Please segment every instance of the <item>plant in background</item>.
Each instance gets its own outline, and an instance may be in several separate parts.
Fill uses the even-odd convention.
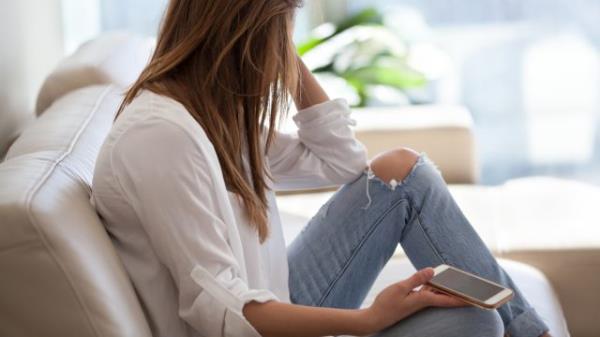
[[[326,81],[344,86],[347,94],[352,105],[359,106],[365,106],[373,102],[376,89],[384,89],[387,93],[395,91],[400,94],[408,90],[424,87],[427,83],[426,76],[409,66],[407,59],[409,52],[409,47],[397,33],[384,25],[382,15],[374,9],[369,8],[347,18],[336,26],[330,23],[324,24],[315,29],[308,40],[297,45],[298,51],[312,71]]]

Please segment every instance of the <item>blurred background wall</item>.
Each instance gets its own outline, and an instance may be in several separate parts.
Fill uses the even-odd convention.
[[[398,19],[401,33],[418,42],[429,42],[441,48],[452,60],[452,67],[445,73],[446,80],[451,79],[452,88],[439,88],[433,100],[439,102],[457,102],[468,107],[475,117],[483,174],[483,183],[501,183],[513,177],[536,175],[553,175],[600,183],[600,2],[595,0],[490,0],[476,1],[454,0],[446,1],[424,0],[355,0],[349,6],[350,13],[371,5]]]
[[[20,0],[16,1],[0,1],[0,129],[5,130],[13,130],[15,125],[23,125],[22,120],[32,118],[32,111],[36,94],[44,78],[63,55],[63,46],[62,23],[60,0]],[[4,148],[6,140],[0,140],[0,148]]]
[[[466,106],[474,116],[480,161],[482,165],[482,184],[500,184],[512,178],[536,175],[550,175],[600,184],[600,1],[594,0],[454,0],[443,1],[431,0],[306,0],[296,19],[296,40],[301,43],[314,36],[316,27],[323,23],[339,23],[370,7],[382,15],[385,25],[399,37],[409,50],[409,61],[427,77],[427,87],[415,92],[407,92],[409,99],[389,91],[383,91],[384,98],[368,104],[458,104]],[[3,80],[0,84],[0,127],[10,125],[15,117],[10,111],[30,110],[43,78],[64,54],[71,52],[81,43],[107,30],[127,30],[146,35],[155,35],[167,0],[21,0],[0,2],[0,75]],[[333,88],[331,96],[344,96],[345,92]]]

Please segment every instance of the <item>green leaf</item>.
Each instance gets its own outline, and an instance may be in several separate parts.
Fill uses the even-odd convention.
[[[364,25],[383,25],[383,18],[381,14],[374,8],[367,8],[343,20],[339,23],[334,35],[338,34],[346,30],[355,26]]]
[[[321,55],[322,63],[312,72],[328,74],[343,78],[349,85],[355,89],[360,99],[358,106],[366,106],[369,102],[369,87],[375,85],[382,85],[400,90],[404,90],[422,87],[427,84],[427,79],[423,74],[411,68],[407,63],[408,48],[402,39],[383,24],[383,17],[376,9],[368,8],[349,17],[338,24],[336,28],[327,35],[315,35],[297,46],[298,52],[301,56],[306,54],[319,46],[328,52],[327,56]],[[346,34],[362,36],[350,42],[338,43],[338,37],[344,41],[347,36],[340,36],[340,34]],[[332,59],[322,59],[326,57]]]
[[[360,107],[364,107],[366,106],[368,101],[368,97],[367,88],[364,82],[363,83],[360,79],[350,76],[342,76],[348,83],[350,85],[355,88],[356,91],[360,99],[359,104],[356,106]]]
[[[424,86],[427,82],[424,75],[407,67],[396,67],[372,65],[349,71],[348,73],[341,75],[346,79],[353,82],[359,82],[365,85],[373,84],[374,85],[384,85],[400,89],[418,88]]]
[[[297,44],[296,48],[299,55],[302,56],[308,52],[321,44],[327,40],[324,38],[315,38],[313,37],[308,40],[304,42]]]
[[[299,55],[302,56],[311,50],[332,38],[353,27],[363,25],[383,25],[383,19],[380,13],[375,8],[367,8],[345,19],[339,23],[333,33],[327,36],[321,37],[310,37],[307,41],[297,44],[297,50]]]

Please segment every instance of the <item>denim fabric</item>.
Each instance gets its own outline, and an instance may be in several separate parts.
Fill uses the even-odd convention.
[[[343,186],[322,207],[288,248],[288,257],[290,273],[289,283],[292,302],[303,305],[343,308],[359,308],[378,275],[400,243],[416,269],[436,266],[443,263],[468,271],[509,287],[515,291],[515,298],[496,311],[486,311],[476,308],[428,309],[398,323],[379,336],[501,336],[494,317],[500,316],[506,333],[512,337],[537,337],[549,330],[507,274],[500,266],[462,213],[450,194],[440,173],[423,154],[408,176],[401,182],[384,182],[367,170],[355,181]]]

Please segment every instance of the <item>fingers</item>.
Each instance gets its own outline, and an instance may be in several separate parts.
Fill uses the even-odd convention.
[[[432,268],[426,268],[417,272],[404,281],[398,283],[398,286],[408,295],[406,299],[416,311],[428,307],[458,307],[467,306],[468,304],[453,296],[438,292],[435,288],[431,287],[425,284],[432,279],[434,275],[434,272]],[[420,286],[424,286],[418,291],[412,290]]]
[[[399,285],[403,287],[407,292],[415,288],[424,284],[433,278],[434,274],[434,270],[431,268],[425,268],[415,273],[411,277],[406,280],[399,283]]]
[[[421,307],[459,307],[468,306],[468,304],[453,296],[441,293],[437,293],[429,291],[419,291],[412,294],[414,301]]]
[[[434,292],[439,292],[436,289],[427,284],[423,285],[419,290],[420,291],[430,291],[436,293]]]

